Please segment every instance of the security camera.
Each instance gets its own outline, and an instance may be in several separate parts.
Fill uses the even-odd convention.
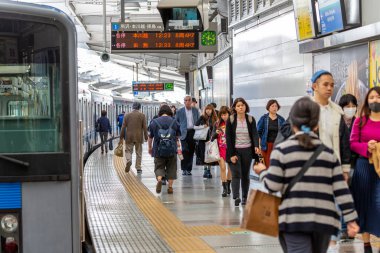
[[[107,52],[103,52],[100,57],[103,62],[108,62],[110,59],[110,57],[108,53]]]

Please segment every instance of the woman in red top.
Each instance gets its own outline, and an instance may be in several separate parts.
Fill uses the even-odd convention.
[[[228,119],[230,114],[229,113],[228,107],[224,106],[222,106],[218,114],[218,120],[215,124],[212,140],[213,138],[213,140],[217,138],[220,156],[219,164],[221,171],[221,179],[223,187],[223,190],[222,197],[225,197],[231,193],[231,189],[230,188],[232,176],[231,173],[230,168],[227,169],[226,158],[226,152],[227,148],[225,132],[226,126],[226,122]]]

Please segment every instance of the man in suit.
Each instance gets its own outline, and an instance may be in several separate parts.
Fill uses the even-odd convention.
[[[177,121],[180,126],[181,138],[180,136],[182,147],[182,151],[184,159],[181,162],[182,175],[191,175],[193,161],[193,157],[195,148],[195,142],[193,138],[195,133],[194,126],[200,116],[198,109],[192,107],[192,100],[191,96],[186,95],[184,99],[185,106],[177,111],[176,118]]]
[[[136,152],[136,163],[135,167],[138,173],[142,172],[141,168],[142,150],[142,143],[148,139],[147,127],[146,122],[146,118],[144,114],[140,112],[141,104],[138,102],[134,102],[132,106],[133,111],[129,113],[124,116],[123,123],[120,136],[120,141],[125,140],[126,152],[126,165],[125,172],[128,173],[132,164],[132,157],[133,149],[135,146]]]

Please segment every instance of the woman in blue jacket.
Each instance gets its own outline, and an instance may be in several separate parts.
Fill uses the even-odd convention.
[[[261,152],[265,162],[266,166],[269,167],[270,163],[270,155],[272,151],[273,147],[273,143],[274,143],[281,126],[284,124],[285,120],[282,116],[278,115],[277,113],[280,108],[278,101],[274,99],[268,101],[266,108],[268,113],[264,114],[258,121],[257,128],[260,140],[260,144]]]

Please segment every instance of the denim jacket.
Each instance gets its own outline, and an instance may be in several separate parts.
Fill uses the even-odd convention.
[[[260,139],[260,144],[261,150],[266,151],[267,149],[267,139],[268,135],[269,119],[269,113],[266,113],[260,118],[257,125],[257,129]],[[278,128],[280,131],[281,126],[284,124],[285,120],[283,117],[277,114],[278,120]]]

